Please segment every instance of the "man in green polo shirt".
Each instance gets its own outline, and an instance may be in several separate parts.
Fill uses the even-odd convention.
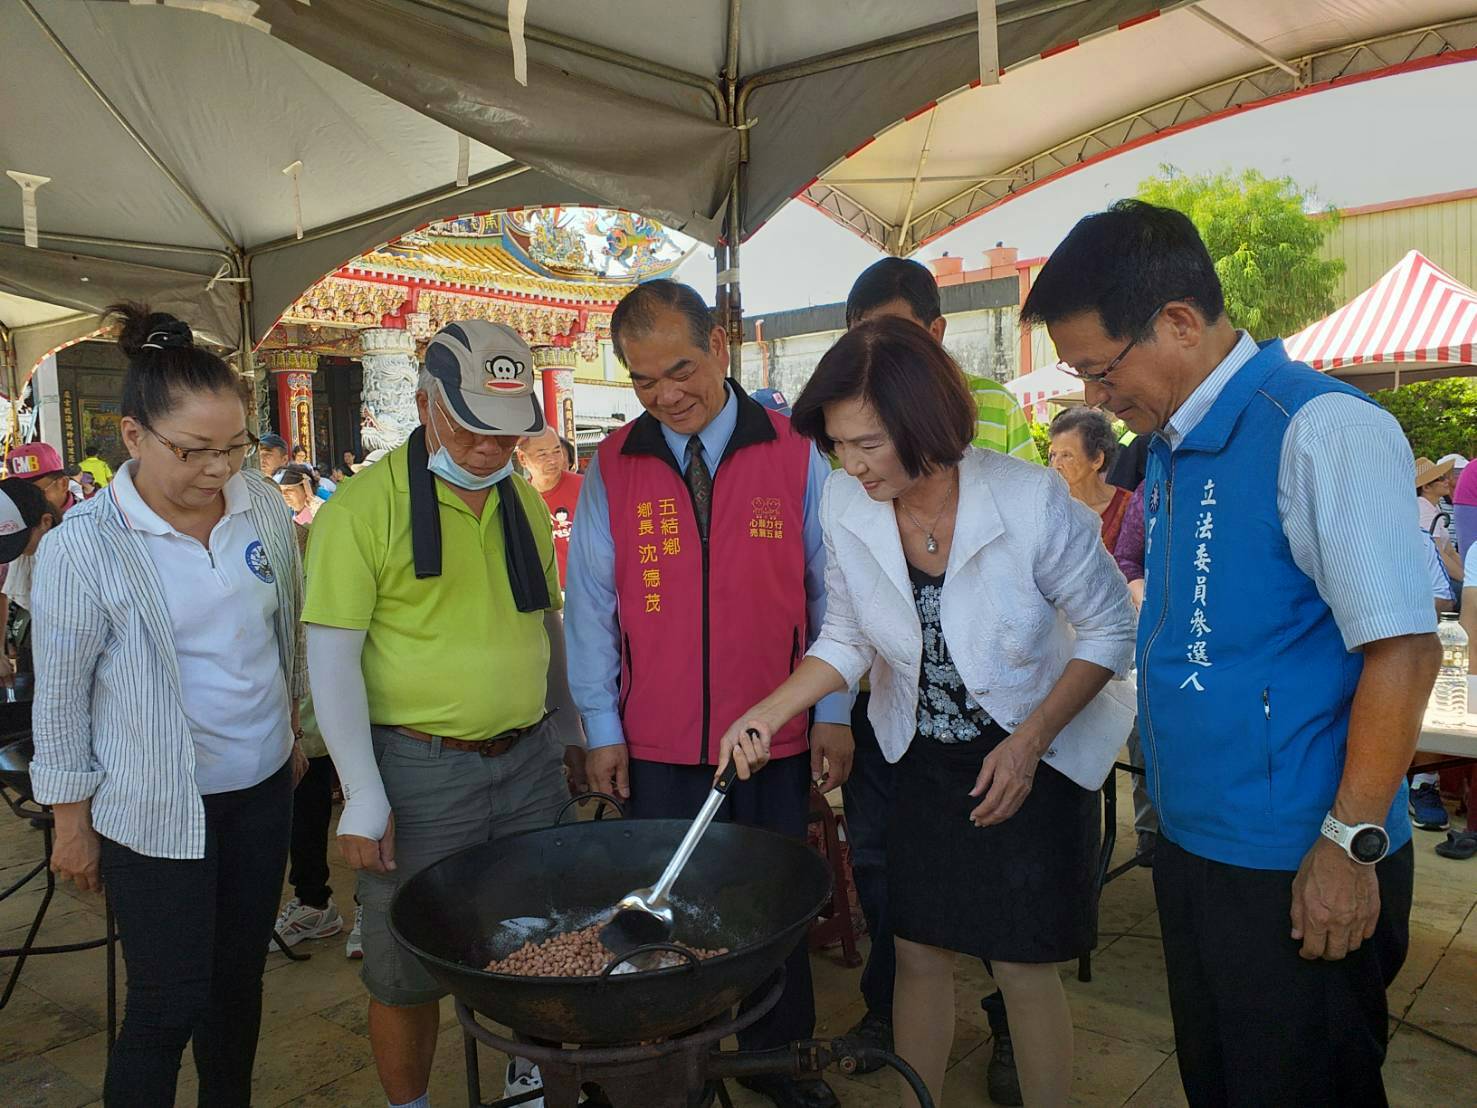
[[[386,911],[399,884],[434,862],[470,845],[549,824],[568,795],[562,764],[566,747],[582,745],[577,713],[570,706],[564,659],[560,588],[549,515],[538,493],[511,469],[518,440],[545,427],[533,390],[532,352],[515,331],[501,324],[471,321],[446,325],[428,345],[417,396],[421,425],[405,444],[347,484],[317,514],[307,557],[308,597],[303,614],[318,721],[342,781],[345,803],[337,834],[344,857],[359,873],[365,982],[369,995],[369,1034],[388,1103],[425,1108],[443,990],[389,934]],[[509,1068],[508,1092],[538,1088],[529,1066]]]

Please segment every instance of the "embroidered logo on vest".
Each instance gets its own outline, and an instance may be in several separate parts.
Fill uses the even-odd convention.
[[[748,526],[748,537],[769,540],[779,540],[784,538],[784,522],[781,499],[776,497],[754,497],[751,502],[751,516]]]

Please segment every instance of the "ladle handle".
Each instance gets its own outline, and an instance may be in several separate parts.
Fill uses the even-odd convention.
[[[704,804],[652,891],[649,903],[654,907],[664,906],[672,887],[684,868],[717,812],[737,776],[737,765],[731,759],[715,784]]]

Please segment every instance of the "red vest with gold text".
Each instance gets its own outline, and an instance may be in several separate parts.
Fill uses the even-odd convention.
[[[787,418],[764,408],[736,387],[739,419],[721,462],[715,470],[708,542],[702,542],[689,488],[656,420],[647,413],[610,435],[599,449],[599,468],[608,496],[622,654],[619,714],[632,758],[678,764],[713,764],[726,728],[782,682],[804,657],[807,634],[803,522],[811,444],[793,430]],[[807,716],[802,713],[775,735],[770,756],[781,759],[807,750]]]

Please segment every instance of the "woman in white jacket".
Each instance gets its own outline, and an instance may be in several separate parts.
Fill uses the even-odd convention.
[[[1101,690],[1130,664],[1135,621],[1126,583],[1099,537],[1100,523],[1050,470],[971,447],[976,415],[962,373],[932,337],[911,322],[883,318],[848,332],[823,358],[794,409],[794,425],[844,466],[827,483],[821,514],[827,548],[827,610],[821,634],[793,675],[727,732],[722,762],[731,750],[744,777],[766,761],[769,735],[826,695],[871,674],[870,716],[886,758],[896,764],[896,791],[888,835],[889,919],[898,942],[894,1023],[898,1053],[917,1069],[939,1104],[954,1027],[954,952],[986,957],[1006,998],[1024,1099],[1028,1105],[1065,1105],[1071,1083],[1072,1019],[1055,965],[1091,948],[1097,935],[1094,866],[1099,840],[1097,787],[1126,733],[1128,717]]]

